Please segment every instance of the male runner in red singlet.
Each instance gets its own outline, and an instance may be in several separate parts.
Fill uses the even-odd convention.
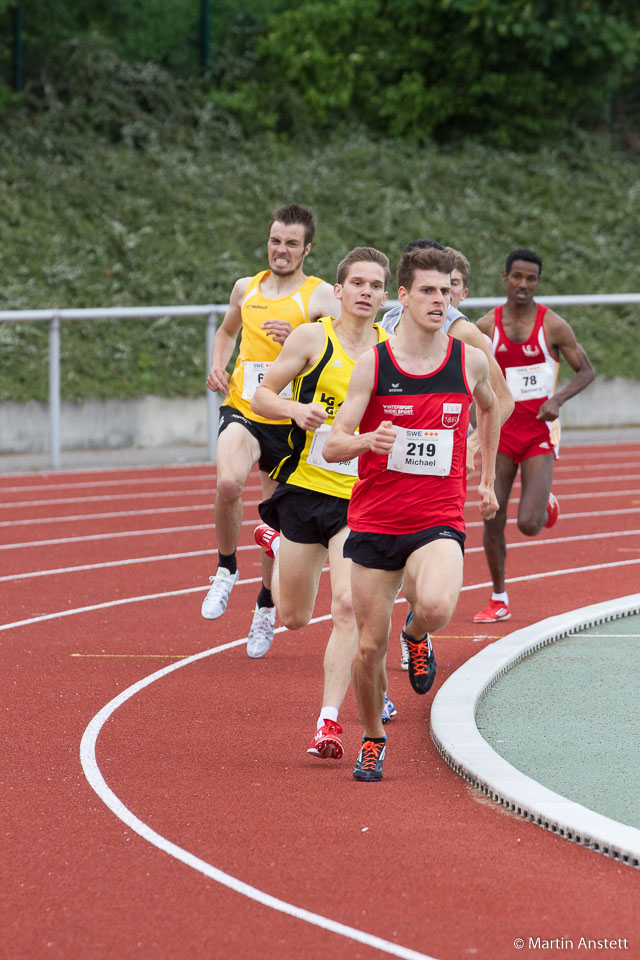
[[[507,507],[513,483],[520,466],[521,493],[517,521],[518,529],[527,536],[536,536],[543,526],[554,526],[558,516],[558,504],[551,491],[554,458],[557,458],[560,435],[559,408],[567,400],[582,391],[596,377],[592,365],[569,324],[551,310],[534,300],[534,294],[540,280],[542,265],[540,256],[528,249],[518,249],[509,254],[502,277],[506,287],[507,301],[478,320],[478,328],[492,340],[494,354],[515,399],[515,411],[502,427],[496,463],[496,493],[500,507],[495,517],[485,521],[483,542],[493,584],[493,592],[489,605],[474,616],[474,622],[491,622],[510,619],[509,599],[505,587],[506,540],[505,533]],[[575,371],[575,375],[562,390],[555,392],[560,354]]]
[[[343,551],[352,561],[352,596],[358,631],[358,648],[352,667],[352,679],[364,727],[363,744],[352,775],[359,780],[381,780],[386,740],[381,718],[386,682],[385,664],[392,608],[401,582],[411,610],[402,633],[410,648],[409,679],[416,693],[427,694],[435,678],[435,663],[429,632],[442,629],[452,616],[462,583],[464,531],[463,509],[466,491],[466,441],[471,401],[475,399],[482,454],[482,474],[479,488],[482,517],[493,517],[498,505],[493,490],[495,454],[499,435],[499,412],[496,396],[489,383],[489,363],[483,352],[441,332],[450,296],[451,253],[432,249],[414,249],[403,255],[397,270],[398,298],[405,309],[400,334],[366,352],[356,363],[345,401],[337,415],[324,449],[325,460],[332,462],[359,456],[359,479],[354,488],[348,514],[349,534]]]
[[[218,568],[201,608],[202,616],[212,620],[224,615],[232,588],[239,577],[236,555],[242,520],[242,492],[251,471],[258,462],[263,498],[269,497],[277,484],[268,474],[290,451],[287,440],[291,424],[287,419],[276,420],[259,416],[251,410],[251,400],[266,371],[279,354],[283,343],[295,327],[327,315],[339,316],[340,305],[334,296],[332,286],[317,277],[307,277],[303,271],[304,261],[310,251],[316,225],[312,210],[295,202],[276,209],[270,218],[267,249],[269,268],[252,277],[239,278],[233,288],[228,309],[214,339],[211,368],[206,382],[208,389],[226,394],[220,410],[219,436],[216,455],[217,485],[215,504],[215,522],[219,553]],[[273,560],[262,553],[262,582],[248,638],[248,655],[273,639],[275,611],[271,590]],[[226,369],[241,331],[238,357],[230,379]]]

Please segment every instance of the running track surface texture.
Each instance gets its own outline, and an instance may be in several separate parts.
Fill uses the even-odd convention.
[[[551,955],[579,952],[581,939],[619,944],[592,949],[640,958],[639,871],[527,823],[470,787],[443,762],[429,736],[429,713],[433,696],[417,697],[399,667],[399,631],[407,610],[403,601],[396,604],[389,658],[389,691],[399,715],[389,726],[384,781],[358,784],[350,776],[362,733],[352,692],[344,704],[345,759],[322,762],[305,754],[321,701],[323,652],[329,628],[330,595],[324,573],[312,624],[299,632],[279,631],[269,655],[257,662],[246,657],[245,641],[259,585],[261,556],[251,537],[260,497],[257,473],[247,486],[239,566],[241,575],[224,618],[206,623],[198,611],[216,560],[212,510],[215,468],[190,465],[180,467],[0,476],[0,587],[3,613],[0,637],[5,735],[2,749],[3,859],[0,955],[7,960],[129,958],[216,960],[352,960],[382,957],[501,960],[543,951]],[[490,598],[476,492],[470,485],[465,583],[454,619],[434,642],[439,669],[435,689],[468,658],[494,639],[550,615],[636,592],[640,567],[640,445],[566,447],[556,467],[554,490],[562,506],[558,526],[526,541],[509,522],[508,578],[513,618],[507,624],[473,625],[472,616]],[[509,515],[514,518],[519,489],[516,485]]]

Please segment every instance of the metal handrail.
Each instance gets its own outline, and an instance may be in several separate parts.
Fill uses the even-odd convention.
[[[171,306],[50,309],[0,311],[0,322],[49,322],[49,411],[51,468],[58,469],[61,464],[60,326],[63,320],[77,321],[99,319],[151,319],[165,317],[189,317],[206,316],[206,369],[209,369],[215,333],[218,320],[228,310],[228,304],[208,304],[204,305]],[[541,297],[548,306],[584,306],[640,304],[640,294],[590,294],[586,295],[552,295]],[[218,394],[207,390],[207,422],[208,450],[210,461],[215,462],[218,414],[220,401]],[[504,303],[504,297],[469,297],[464,302],[464,310],[487,309]],[[399,304],[396,299],[386,303],[387,309]]]

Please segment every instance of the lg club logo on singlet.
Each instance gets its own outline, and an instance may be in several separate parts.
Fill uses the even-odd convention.
[[[443,403],[442,416],[442,426],[449,428],[455,428],[458,424],[462,410],[462,404],[458,403],[447,403]]]
[[[320,398],[320,404],[324,406],[328,417],[334,417],[342,402],[336,404],[336,400],[335,396],[326,395],[323,391]]]

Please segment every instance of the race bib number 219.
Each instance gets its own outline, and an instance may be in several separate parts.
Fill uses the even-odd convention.
[[[407,473],[441,476],[448,476],[451,469],[453,450],[454,433],[449,430],[415,430],[396,427],[397,433],[387,464],[389,470]]]

